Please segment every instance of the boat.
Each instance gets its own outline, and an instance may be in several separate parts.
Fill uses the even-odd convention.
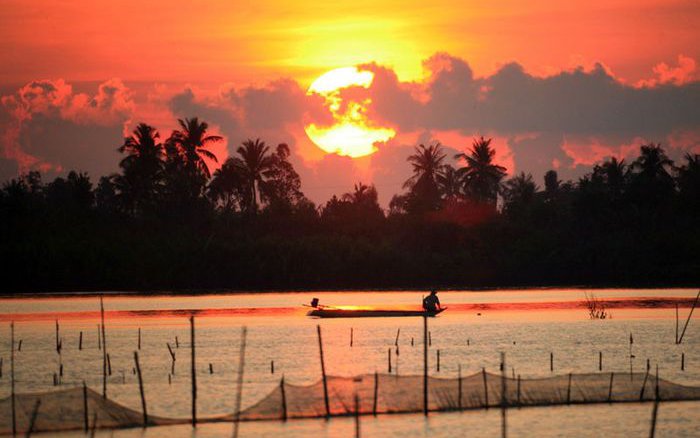
[[[343,308],[324,306],[319,306],[308,312],[307,316],[323,318],[347,318],[370,317],[435,317],[447,308],[442,308],[435,311],[417,310],[385,309],[355,308]]]

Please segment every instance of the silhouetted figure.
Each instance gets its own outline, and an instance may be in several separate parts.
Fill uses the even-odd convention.
[[[423,299],[423,308],[430,312],[436,312],[440,307],[440,303],[436,290],[431,290],[431,292],[428,296]]]

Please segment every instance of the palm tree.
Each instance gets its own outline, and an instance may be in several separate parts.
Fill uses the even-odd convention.
[[[461,193],[462,184],[457,171],[453,166],[446,164],[441,167],[439,172],[436,176],[437,184],[442,195],[448,200],[453,200],[459,197]]]
[[[163,167],[163,146],[159,141],[160,135],[154,127],[141,122],[134,130],[132,135],[125,138],[123,143],[117,150],[121,153],[126,155],[120,162],[119,166],[123,169],[123,174],[118,176],[115,181],[120,190],[120,195],[131,212],[138,208],[142,208],[149,204],[157,194]]]
[[[506,207],[507,208],[514,205],[527,205],[533,201],[538,190],[538,188],[533,179],[532,175],[521,172],[520,174],[505,182],[503,189]]]
[[[668,158],[660,144],[649,143],[651,144],[641,146],[641,153],[637,160],[632,164],[632,168],[638,171],[639,176],[648,181],[668,182],[673,180],[667,168],[673,168],[673,161]]]
[[[440,194],[438,186],[437,179],[443,161],[446,155],[443,153],[440,143],[435,143],[437,144],[426,146],[422,144],[415,148],[415,153],[409,156],[406,160],[412,165],[413,171],[413,175],[404,183],[404,187],[409,189],[406,206],[408,211],[416,213],[437,210],[440,206]]]
[[[490,146],[492,139],[485,139],[483,136],[474,140],[472,147],[468,154],[462,153],[454,155],[456,159],[466,160],[467,166],[459,169],[458,171],[463,182],[465,193],[473,199],[478,202],[494,205],[496,204],[501,182],[506,174],[506,168],[492,163],[495,152]]]
[[[261,187],[265,182],[266,176],[272,169],[275,163],[275,159],[270,153],[269,147],[262,141],[259,138],[254,140],[250,139],[243,142],[242,146],[237,149],[237,153],[241,156],[233,159],[236,166],[242,177],[247,194],[247,198],[250,202],[249,208],[252,208],[252,212],[257,212],[258,206],[258,195]]]
[[[436,185],[436,178],[440,170],[443,161],[446,155],[442,151],[440,143],[436,143],[427,147],[422,144],[415,148],[415,153],[409,156],[407,160],[412,166],[413,170],[413,174],[404,184],[404,188],[413,188],[419,181],[424,180],[430,181]]]
[[[218,142],[223,140],[222,136],[212,135],[207,135],[208,125],[206,122],[200,122],[197,117],[190,118],[178,119],[181,129],[173,131],[170,140],[179,153],[186,167],[201,173],[208,179],[212,176],[203,158],[207,158],[217,163],[217,157],[210,151],[206,148],[209,144]]]
[[[686,164],[679,167],[677,181],[678,183],[681,207],[685,209],[689,209],[696,212],[700,210],[700,154],[685,153]]]
[[[121,160],[119,165],[124,169],[141,163],[148,168],[156,169],[160,167],[163,151],[163,145],[157,141],[161,136],[154,127],[144,123],[140,123],[134,130],[132,135],[124,139],[124,143],[117,149],[120,153],[127,154],[127,156]]]
[[[627,177],[627,166],[623,159],[619,160],[615,157],[613,157],[609,160],[604,162],[601,166],[601,170],[605,179],[608,189],[613,197],[619,197],[622,193]]]
[[[225,211],[232,211],[237,203],[240,205],[246,204],[242,178],[239,168],[234,158],[228,158],[221,167],[214,172],[212,180],[209,185],[208,189],[209,195],[215,202],[221,202],[222,209]]]

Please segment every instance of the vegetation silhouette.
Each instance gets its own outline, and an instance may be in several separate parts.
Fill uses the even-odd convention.
[[[386,212],[381,208],[376,187],[361,182],[318,207],[304,196],[286,144],[270,147],[260,139],[248,139],[211,175],[207,164],[218,160],[209,147],[223,138],[210,134],[207,123],[195,118],[179,120],[179,128],[162,142],[157,128],[140,123],[116,150],[121,154],[118,173],[100,177],[95,188],[87,174],[74,171],[45,183],[36,170],[4,183],[0,192],[0,259],[5,271],[2,291],[127,290],[385,288],[586,285],[644,286],[653,285],[697,285],[700,275],[700,162],[698,154],[686,154],[681,164],[673,163],[659,143],[640,145],[639,156],[629,163],[612,156],[576,181],[560,181],[556,170],[545,172],[542,189],[530,174],[520,173],[506,180],[507,170],[493,162],[495,153],[489,138],[476,138],[468,151],[456,155],[457,166],[446,163],[446,153],[440,144],[418,145],[406,161],[413,171],[402,192],[394,195]]]

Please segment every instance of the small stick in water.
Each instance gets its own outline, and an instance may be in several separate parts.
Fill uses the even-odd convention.
[[[107,360],[108,374],[108,376],[111,376],[112,374],[111,359],[109,354],[106,355]]]
[[[687,328],[692,316],[694,310],[700,297],[700,291],[698,291],[698,293],[696,297],[685,324],[683,329],[678,340],[678,344],[680,344],[681,343]]]
[[[439,372],[440,372],[440,351],[441,350],[437,349],[436,366],[436,371]]]
[[[602,371],[602,351],[599,351],[599,371]]]
[[[20,352],[21,352],[22,345],[22,341],[24,340],[20,339],[18,344],[18,348],[17,351]]]
[[[39,408],[41,404],[41,399],[37,399],[33,409],[28,429],[27,430],[25,436],[27,438],[31,437],[31,435],[33,432],[35,424],[38,414]]]
[[[97,331],[98,337],[97,335],[98,345],[98,350],[100,350],[102,349],[101,344],[101,331],[100,324],[97,324]]]
[[[270,367],[271,374],[274,374],[275,370],[274,364],[274,360],[271,360]]]
[[[88,399],[87,386],[85,381],[83,381],[83,412],[84,428],[84,432],[87,433],[88,431],[89,426],[88,405]]]
[[[554,368],[554,359],[553,352],[550,352],[550,371],[553,372]]]
[[[134,357],[135,365],[137,372],[141,400],[142,404],[143,422],[143,427],[147,427],[148,423],[148,416],[147,411],[146,400],[144,392],[144,388],[139,360],[138,352],[134,350]]]
[[[684,351],[681,356],[681,371],[684,371],[685,369],[685,356]]]
[[[141,329],[139,326],[138,331],[138,350],[141,350]]]
[[[352,327],[350,329],[350,347],[353,347],[353,343],[354,331]]]
[[[209,370],[210,374],[213,374],[213,367],[212,363],[209,363]]]
[[[80,331],[79,336],[79,348],[80,352],[82,349],[83,337],[83,333],[84,332]]]
[[[389,374],[392,373],[391,353],[391,348],[389,348],[388,351],[387,359],[388,361],[388,372]]]
[[[177,349],[179,349],[179,343],[178,336],[175,336],[175,344]]]

